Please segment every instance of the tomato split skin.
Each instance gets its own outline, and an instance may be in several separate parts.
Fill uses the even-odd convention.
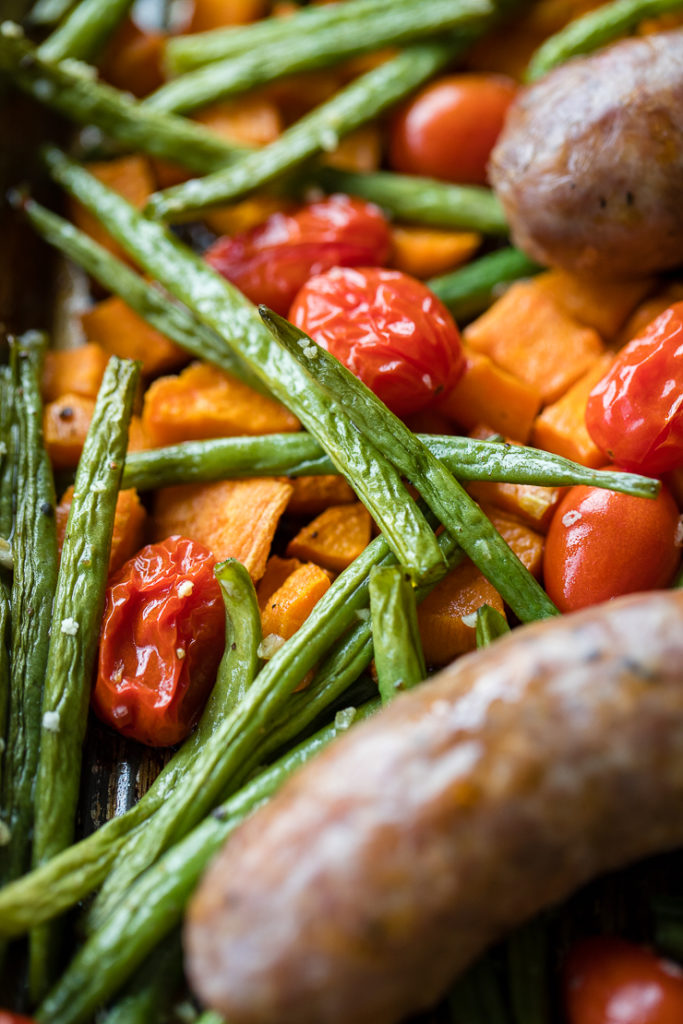
[[[91,702],[97,716],[124,735],[150,746],[172,746],[186,737],[200,715],[215,679],[224,641],[224,608],[219,585],[213,574],[214,556],[205,546],[176,535],[144,548],[111,577],[107,588],[101,633],[97,678]]]
[[[683,972],[678,966],[658,957],[651,951],[620,939],[608,937],[594,937],[578,943],[570,953],[565,965],[564,976],[564,987],[568,1024],[679,1024],[683,1019]]]
[[[400,172],[432,177],[456,183],[482,185],[487,182],[487,166],[490,154],[503,126],[508,108],[518,90],[517,82],[502,75],[475,73],[467,73],[443,77],[420,90],[414,98],[400,110],[392,125],[389,152],[390,165]]]
[[[596,445],[611,459],[625,469],[657,476],[683,465],[683,301],[670,307],[657,317],[641,334],[622,349],[609,371],[590,393],[586,408],[586,426]]]
[[[568,612],[602,602],[624,594],[656,589],[670,585],[681,558],[681,521],[678,509],[669,491],[663,485],[657,499],[642,498],[588,486],[576,486],[569,489],[555,511],[547,536],[544,555],[544,582],[547,593],[561,611]]]
[[[256,304],[262,304],[285,316],[297,292],[310,277],[337,266],[383,265],[388,259],[391,246],[391,235],[387,220],[376,205],[342,195],[334,195],[322,200],[310,203],[294,213],[275,213],[260,225],[233,237],[221,237],[204,253],[207,262],[242,291],[244,295]]]
[[[423,283],[399,271],[367,268],[335,268],[308,281],[299,292],[290,310],[289,319],[334,356],[359,378],[397,415],[403,416],[422,410],[456,384],[465,367],[465,357],[457,327],[445,306]]]

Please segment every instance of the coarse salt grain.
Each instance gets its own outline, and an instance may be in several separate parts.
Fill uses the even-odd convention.
[[[66,635],[75,636],[78,632],[79,628],[79,624],[73,617],[67,617],[61,621],[61,632]]]
[[[184,580],[178,587],[177,593],[179,597],[183,598],[191,595],[194,589],[194,584],[188,580]]]
[[[42,726],[47,732],[58,733],[60,726],[60,716],[58,711],[48,711],[43,714],[42,721]]]

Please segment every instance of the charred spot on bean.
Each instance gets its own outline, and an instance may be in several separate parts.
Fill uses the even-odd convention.
[[[46,517],[50,517],[54,515],[54,509],[51,503],[47,501],[43,501],[40,505],[40,513]]]
[[[237,649],[237,645],[234,641],[231,645],[231,650],[234,651]]]
[[[213,818],[219,821],[225,821],[228,817],[228,813],[225,808],[221,807],[216,807],[211,813]]]

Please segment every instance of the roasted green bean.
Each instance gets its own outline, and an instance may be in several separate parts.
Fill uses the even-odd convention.
[[[426,677],[426,669],[418,626],[415,595],[409,576],[398,566],[388,566],[371,570],[369,592],[374,655],[378,686],[383,703],[389,702],[398,691],[412,688]]]

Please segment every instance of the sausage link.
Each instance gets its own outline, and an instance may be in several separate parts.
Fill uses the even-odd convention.
[[[235,1024],[391,1024],[434,1002],[452,981],[484,948],[544,906],[560,900],[594,875],[683,842],[683,590],[628,597],[566,617],[523,627],[486,649],[462,659],[356,728],[295,775],[272,801],[242,825],[210,867],[190,907],[185,934],[188,972],[199,996]]]
[[[567,62],[522,92],[510,108],[504,129],[493,152],[489,169],[490,179],[502,201],[515,243],[534,259],[584,275],[614,277],[640,276],[683,263],[683,29],[644,38],[625,40],[595,54]]]

